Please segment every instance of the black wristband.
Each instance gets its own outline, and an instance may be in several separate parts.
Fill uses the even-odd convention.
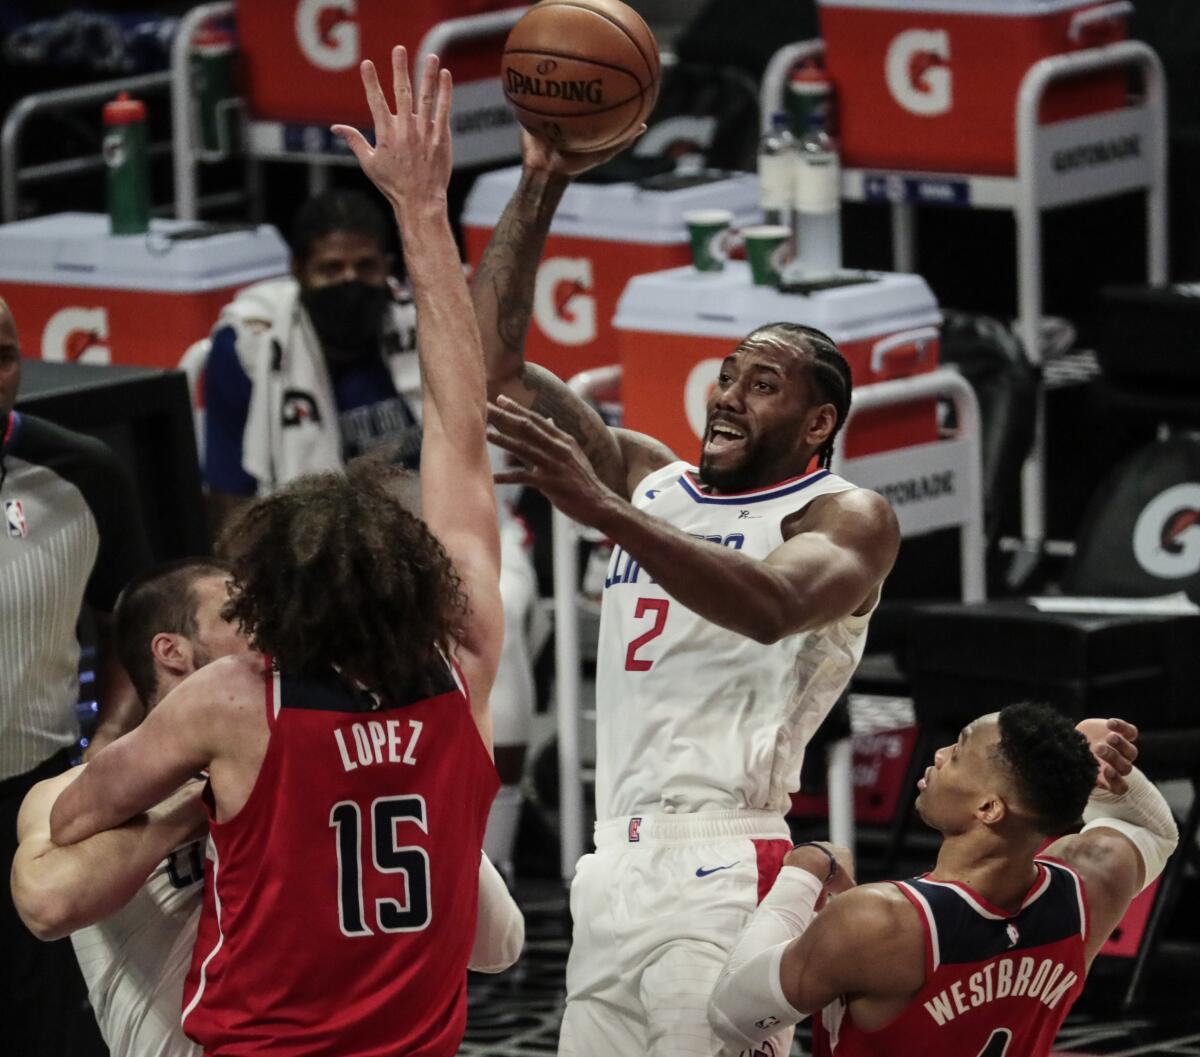
[[[793,845],[793,850],[801,847],[813,847],[820,851],[829,859],[830,865],[830,871],[822,884],[828,884],[836,875],[839,869],[837,860],[830,851],[819,842],[809,841],[797,843]]]

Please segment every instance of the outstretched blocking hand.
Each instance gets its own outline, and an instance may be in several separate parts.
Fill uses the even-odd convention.
[[[564,514],[583,524],[591,524],[593,518],[616,494],[601,481],[576,440],[553,422],[502,395],[488,406],[488,440],[520,459],[522,466],[494,474],[494,483],[528,485],[542,492],[550,502]]]
[[[1088,719],[1080,722],[1076,728],[1087,738],[1089,747],[1099,764],[1096,788],[1121,796],[1127,789],[1126,776],[1131,772],[1138,755],[1138,750],[1135,744],[1138,734],[1137,726],[1117,718],[1108,719]]]
[[[364,87],[374,122],[375,140],[374,148],[356,128],[335,124],[332,129],[354,153],[364,172],[396,210],[429,202],[445,203],[452,162],[449,118],[452,90],[451,76],[433,55],[426,57],[415,98],[412,90],[406,48],[396,45],[391,54],[396,113],[390,109],[373,63],[366,59],[360,67]]]

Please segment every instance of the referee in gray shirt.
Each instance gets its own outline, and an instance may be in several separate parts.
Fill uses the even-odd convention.
[[[20,350],[15,324],[7,305],[0,299],[0,549],[0,865],[5,881],[0,898],[0,1031],[9,1057],[87,1057],[104,1053],[69,940],[44,945],[29,934],[17,916],[7,882],[16,848],[16,814],[26,793],[36,782],[65,770],[79,735],[74,706],[79,698],[77,621],[85,599],[95,611],[102,631],[122,586],[150,563],[133,483],[110,449],[101,442],[14,410],[20,375]],[[95,669],[102,714],[125,713],[136,698],[124,670],[102,644]]]

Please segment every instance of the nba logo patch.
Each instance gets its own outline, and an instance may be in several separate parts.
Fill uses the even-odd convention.
[[[1010,948],[1015,947],[1019,941],[1019,932],[1016,926],[1011,923],[1007,923],[1006,930]]]
[[[641,817],[630,818],[628,826],[628,832],[627,836],[628,842],[640,842],[640,825],[642,821]]]
[[[8,534],[12,538],[26,538],[28,529],[22,502],[20,499],[4,500],[5,516]]]

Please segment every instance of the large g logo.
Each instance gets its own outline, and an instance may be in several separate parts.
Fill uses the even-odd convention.
[[[892,95],[900,106],[912,113],[923,116],[935,116],[948,112],[952,105],[951,74],[947,64],[950,58],[949,35],[943,30],[910,30],[901,33],[893,40],[888,50],[885,63],[886,82]]]
[[[1183,483],[1166,489],[1147,504],[1136,521],[1133,537],[1133,551],[1138,562],[1148,573],[1163,578],[1182,578],[1200,574],[1200,483]]]
[[[573,346],[587,344],[597,337],[595,297],[590,294],[592,287],[592,266],[589,258],[548,258],[541,266],[536,276],[534,298],[534,314],[539,325],[548,337],[560,344]]]
[[[300,47],[306,58],[314,65],[323,70],[334,71],[346,70],[356,65],[360,57],[359,29],[353,18],[356,12],[356,0],[301,0],[295,11],[295,30]]]
[[[109,339],[109,327],[107,311],[103,308],[68,307],[61,309],[50,317],[42,333],[41,347],[42,359],[49,362],[81,362],[95,364],[109,364],[111,360],[110,350],[104,343]]]

